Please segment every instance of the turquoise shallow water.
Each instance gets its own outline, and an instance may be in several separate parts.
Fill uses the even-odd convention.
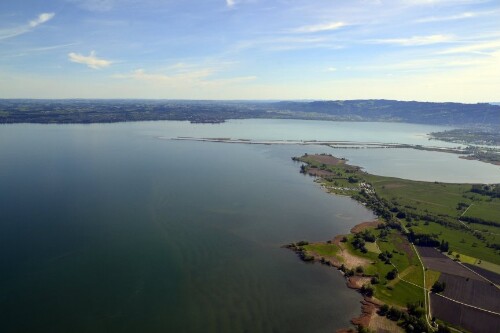
[[[0,332],[330,332],[348,324],[348,319],[359,312],[359,296],[344,287],[343,279],[337,271],[320,266],[301,263],[292,252],[279,248],[282,244],[303,239],[325,240],[337,234],[346,232],[356,223],[374,217],[366,209],[348,198],[326,195],[311,179],[298,173],[299,166],[289,158],[307,152],[323,152],[325,147],[283,146],[264,146],[161,140],[157,136],[204,135],[222,127],[174,122],[80,125],[18,125],[0,126],[0,268]],[[344,150],[355,161],[367,162],[366,167],[377,167],[377,160],[361,152]],[[251,120],[247,132],[260,133]],[[232,133],[241,135],[243,125],[239,122]],[[355,127],[350,132],[364,131]]]

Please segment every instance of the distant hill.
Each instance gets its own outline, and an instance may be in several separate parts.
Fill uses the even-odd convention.
[[[186,120],[191,122],[216,123],[231,119],[263,118],[356,121],[372,121],[451,125],[459,126],[500,127],[500,106],[485,103],[473,104],[449,103],[410,102],[390,100],[303,101],[283,101],[279,102],[263,101],[194,101],[172,100],[90,100],[84,99],[60,100],[0,99],[0,123],[94,123],[157,120]]]
[[[407,101],[383,100],[348,100],[344,101],[325,101],[303,102],[278,102],[273,105],[278,110],[287,110],[291,112],[309,113],[319,115],[327,115],[333,118],[348,120],[369,121],[382,121],[450,125],[500,125],[500,106],[484,103],[472,104],[450,103],[439,103]]]

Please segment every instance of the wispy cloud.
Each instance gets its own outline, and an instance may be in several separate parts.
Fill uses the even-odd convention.
[[[0,30],[0,40],[15,37],[27,33],[31,31],[38,26],[52,19],[55,15],[55,13],[41,13],[38,17],[30,21],[26,24],[14,28],[4,29]]]
[[[68,43],[70,44],[65,44],[46,46],[30,48],[20,50],[12,51],[0,52],[0,58],[16,58],[28,56],[33,55],[34,53],[51,51],[54,50],[65,48],[79,44],[77,43]]]
[[[486,12],[466,12],[458,14],[446,16],[434,16],[426,17],[419,19],[415,20],[416,23],[423,23],[440,22],[457,20],[474,18],[478,17],[495,13],[494,11],[490,11]]]
[[[80,44],[78,43],[69,43],[65,44],[61,44],[57,45],[45,46],[33,48],[26,50],[29,52],[39,52],[52,50],[69,47],[70,46],[74,46]]]
[[[79,7],[89,11],[102,12],[108,11],[112,9],[113,8],[115,4],[115,0],[66,0],[72,3],[74,3],[79,6]]]
[[[234,52],[239,52],[250,49],[256,49],[270,51],[283,51],[317,48],[339,49],[344,46],[335,41],[323,37],[313,36],[301,37],[295,36],[287,36],[285,37],[271,37],[240,41],[234,45],[231,51]]]
[[[403,0],[402,2],[409,5],[447,5],[468,4],[472,4],[480,2],[485,2],[489,0],[435,0]]]
[[[233,7],[235,4],[235,0],[226,0],[226,3],[227,7]]]
[[[407,38],[380,39],[370,40],[371,43],[382,44],[394,44],[404,46],[420,46],[434,44],[444,43],[453,41],[454,37],[450,35],[446,35],[436,34],[437,35],[421,36],[414,36]]]
[[[131,79],[150,82],[156,84],[178,87],[181,86],[196,87],[219,86],[246,82],[256,80],[255,76],[234,77],[226,78],[211,78],[211,76],[217,72],[214,68],[202,68],[189,71],[183,70],[168,74],[161,72],[152,72],[154,73],[147,72],[143,69],[138,69],[126,74],[118,74],[113,76],[114,78],[121,79]]]
[[[482,54],[500,51],[500,40],[494,40],[490,41],[486,41],[477,43],[470,43],[465,45],[452,48],[439,52],[439,54],[447,54],[470,53],[480,53]]]
[[[296,28],[291,30],[292,32],[299,33],[311,33],[329,31],[336,30],[345,26],[347,25],[343,22],[338,21],[340,22],[333,22],[314,25],[309,25]]]
[[[110,66],[112,63],[112,61],[99,58],[96,57],[95,51],[91,51],[90,55],[89,56],[85,56],[81,54],[74,53],[72,52],[68,54],[69,59],[72,63],[73,62],[86,65],[90,68],[95,69],[101,69]]]

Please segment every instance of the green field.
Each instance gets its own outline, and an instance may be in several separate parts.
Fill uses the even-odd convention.
[[[329,257],[336,257],[336,256],[340,249],[339,249],[337,245],[329,243],[315,243],[311,244],[305,245],[302,247],[307,251],[314,253],[318,255],[326,258]]]
[[[379,196],[393,203],[397,203],[397,206],[405,207],[409,210],[426,214],[444,214],[449,216],[458,218],[462,212],[456,208],[459,202],[463,202],[470,205],[471,200],[462,196],[470,189],[470,185],[452,184],[425,182],[420,182],[395,178],[367,175],[366,179],[372,184]]]
[[[426,289],[431,289],[433,285],[439,278],[441,274],[441,272],[430,270],[426,270],[426,274],[425,275],[426,279],[425,284]]]
[[[481,218],[483,219],[500,223],[500,198],[496,198],[491,201],[474,201],[473,205],[468,209],[464,216]]]
[[[438,235],[439,239],[444,239],[449,242],[450,250],[456,252],[491,262],[500,265],[500,255],[496,253],[492,249],[487,247],[485,242],[477,239],[472,233],[462,229],[456,229],[445,227],[439,224],[431,222],[427,224],[422,221],[419,221],[417,226],[412,226],[412,229],[418,232],[434,234]],[[500,242],[500,236],[485,234],[486,241],[491,243]]]
[[[495,235],[500,236],[500,227],[495,226],[487,225],[472,223],[467,223],[468,225],[471,229],[486,233],[497,234]]]

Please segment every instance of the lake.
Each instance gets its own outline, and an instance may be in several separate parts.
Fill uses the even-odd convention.
[[[402,124],[313,122],[292,120],[241,120],[218,125],[191,124],[184,122],[148,122],[84,125],[35,125],[25,124],[0,126],[0,266],[0,311],[2,332],[316,332],[331,332],[349,324],[349,319],[360,312],[360,295],[344,287],[344,280],[337,271],[320,265],[302,263],[291,251],[280,248],[282,244],[302,240],[326,240],[340,233],[346,233],[356,223],[372,219],[373,214],[349,198],[327,195],[309,177],[299,174],[299,165],[290,158],[305,153],[325,152],[344,156],[371,172],[442,181],[477,180],[500,183],[499,168],[478,162],[458,159],[456,155],[403,149],[334,149],[316,146],[273,146],[166,140],[180,136],[207,137],[225,137],[266,140],[338,140],[392,142],[420,144],[428,141],[425,134],[440,127]]]

